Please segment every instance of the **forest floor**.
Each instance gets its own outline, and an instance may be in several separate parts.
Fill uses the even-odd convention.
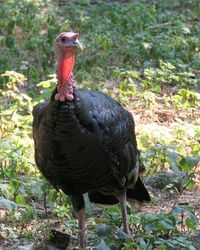
[[[64,233],[57,238],[53,244],[48,241],[48,233],[51,227],[58,232],[63,231],[65,221],[65,217],[60,219],[52,214],[48,207],[46,212],[43,205],[36,202],[37,219],[26,224],[26,226],[21,228],[21,239],[19,238],[10,239],[6,240],[6,235],[1,235],[0,240],[0,250],[9,250],[13,249],[26,250],[30,250],[34,249],[39,250],[43,250],[47,249],[52,250],[56,250],[63,249],[56,247],[59,241],[67,242],[68,250],[78,249],[78,243],[77,232],[71,234],[71,235]],[[140,215],[143,214],[155,214],[159,212],[170,212],[174,207],[181,206],[188,206],[192,207],[192,211],[200,222],[200,179],[198,175],[195,186],[191,189],[183,189],[179,186],[180,192],[176,189],[163,190],[165,186],[165,178],[169,178],[169,183],[173,181],[174,176],[169,173],[165,173],[154,177],[148,177],[146,180],[147,187],[150,193],[153,198],[151,203],[140,206],[136,206],[136,214]],[[137,112],[133,110],[131,104],[127,105],[130,112],[134,115],[136,126],[136,131],[142,130],[155,129],[165,131],[165,135],[169,133],[176,127],[180,121],[189,122],[191,121],[187,112],[179,113],[171,107],[166,108],[160,103],[157,107],[157,109],[153,111],[149,109],[137,109]],[[27,244],[24,240],[24,236],[27,230],[35,232],[37,228],[41,228],[43,224],[48,226],[43,228],[43,235],[40,235],[34,242],[30,240]],[[200,249],[200,227],[198,226],[196,230],[189,237],[196,249]],[[94,234],[93,236],[90,231],[88,239],[89,243],[88,249],[93,249],[91,243],[94,239]],[[5,219],[6,221],[5,212],[2,208],[0,211],[0,217],[2,223]],[[97,214],[94,206],[94,212],[88,218],[92,216],[101,217],[101,213],[97,212]],[[195,110],[193,114],[194,117],[198,117],[199,110]],[[181,232],[183,233],[188,230],[182,225]],[[90,228],[89,223],[88,221],[88,228]],[[172,249],[180,249],[178,248],[169,248]],[[199,171],[199,168],[195,171]],[[89,233],[90,229],[87,230]]]
[[[147,204],[142,210],[142,212],[153,214],[154,214],[161,211],[165,212],[170,211],[173,207],[185,205],[187,206],[188,205],[192,207],[194,212],[200,222],[200,198],[199,187],[196,187],[192,190],[186,190],[181,194],[173,193],[175,194],[169,193],[164,193],[154,189],[153,193],[159,197],[159,202],[156,202],[156,204]],[[200,249],[200,227],[198,227],[196,231],[189,237],[196,248],[198,250]],[[184,227],[182,228],[183,232],[184,232]]]
[[[27,245],[23,237],[27,230],[34,230],[43,224],[49,223],[52,227],[52,229],[60,231],[62,227],[65,220],[64,218],[61,220],[56,217],[52,215],[49,209],[48,210],[47,215],[43,207],[39,205],[38,214],[38,219],[26,225],[26,228],[22,230],[21,238],[10,240],[6,240],[6,237],[0,239],[0,250],[9,250],[13,249],[24,250],[47,250],[58,250],[61,249],[52,244],[48,241],[48,237],[45,237],[45,233],[34,242],[30,241]],[[186,190],[181,194],[175,193],[163,192],[158,189],[153,188],[149,187],[151,194],[157,196],[157,201],[152,203],[147,204],[137,209],[137,214],[145,214],[143,213],[151,214],[155,214],[159,212],[168,212],[174,207],[182,205],[188,205],[192,207],[194,213],[200,221],[200,198],[199,187],[196,187],[191,190]],[[189,238],[192,242],[196,248],[198,250],[200,249],[200,227],[198,227],[196,231],[191,234]],[[67,248],[69,250],[73,250],[78,249],[78,238],[74,236],[69,238],[69,244]],[[59,237],[59,241],[68,241],[68,234],[61,234]],[[0,214],[3,215],[4,211],[0,209]],[[185,229],[183,225],[182,231],[184,234]],[[58,244],[58,240],[56,240],[54,244]],[[91,216],[98,216],[100,215],[94,214]],[[92,249],[92,247],[88,247],[88,249]],[[173,249],[178,249],[176,248],[170,248]],[[86,230],[89,231],[90,229]]]
[[[34,149],[32,135],[32,108],[36,103],[49,99],[56,83],[54,61],[54,47],[55,39],[60,32],[73,30],[80,33],[80,40],[86,47],[84,51],[77,54],[74,74],[81,89],[99,90],[112,96],[132,113],[135,121],[138,146],[141,151],[141,156],[147,170],[143,176],[153,201],[134,212],[128,207],[131,228],[134,236],[135,249],[144,250],[150,249],[161,250],[176,249],[195,250],[186,244],[193,243],[196,249],[200,250],[200,168],[199,164],[200,156],[200,50],[199,36],[200,30],[199,0],[183,1],[159,0],[111,1],[103,0],[99,1],[87,0],[75,1],[8,0],[2,2],[0,10],[0,48],[1,52],[0,67],[0,250],[57,250],[49,242],[51,228],[65,233],[58,234],[59,240],[66,243],[69,250],[78,249],[78,236],[77,222],[72,212],[69,198],[49,186],[37,169],[34,160]],[[116,231],[103,240],[108,248],[98,247],[101,240],[97,235],[96,227],[101,224],[119,228],[121,224],[120,210],[117,205],[112,208],[100,209],[94,207],[92,212],[88,212],[87,223],[88,249],[103,250],[107,249],[118,250],[121,240]],[[174,222],[169,213],[174,208],[178,209],[177,216],[182,209],[191,216],[181,218],[184,224],[179,224],[179,220]],[[155,228],[149,232],[146,227],[144,215],[150,215],[148,227],[154,223]],[[156,222],[154,215],[162,213]],[[177,238],[184,240],[177,244]],[[123,250],[133,249],[125,246]],[[169,248],[170,243],[175,248]],[[134,218],[138,223],[134,224]],[[172,241],[167,241],[171,237]],[[139,227],[137,236],[136,231]]]

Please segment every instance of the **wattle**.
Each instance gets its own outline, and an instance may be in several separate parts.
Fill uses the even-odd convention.
[[[75,81],[74,76],[73,78],[72,71],[74,66],[75,58],[75,50],[73,49],[69,49],[66,53],[62,54],[58,64],[57,71],[57,77],[58,81],[57,88],[58,93],[55,96],[55,100],[60,101],[65,101],[65,99],[70,101],[73,100],[73,85]]]

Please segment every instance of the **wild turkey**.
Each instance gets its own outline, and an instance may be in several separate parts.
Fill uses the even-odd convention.
[[[124,232],[129,233],[129,229],[126,206],[126,196],[128,200],[146,201],[150,201],[150,197],[139,176],[144,167],[140,162],[135,133],[134,122],[131,114],[112,98],[98,91],[86,90],[77,90],[75,86],[75,79],[72,73],[75,59],[75,48],[82,48],[78,40],[79,34],[71,32],[63,32],[56,39],[56,50],[58,50],[59,56],[57,67],[57,87],[53,92],[50,101],[37,104],[33,110],[33,135],[35,146],[35,158],[36,164],[40,171],[55,188],[61,190],[66,194],[70,196],[73,207],[77,215],[80,232],[79,234],[80,248],[85,249],[86,245],[85,233],[85,222],[84,201],[83,194],[88,192],[90,201],[102,204],[113,204],[120,203],[122,215]]]

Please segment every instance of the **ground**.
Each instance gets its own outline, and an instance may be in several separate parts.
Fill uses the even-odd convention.
[[[80,41],[85,45],[85,51],[77,53],[74,71],[78,88],[100,90],[112,96],[133,114],[135,121],[138,145],[142,159],[146,167],[146,172],[143,177],[151,193],[152,201],[136,213],[128,207],[132,230],[139,250],[157,249],[159,237],[166,243],[171,235],[180,236],[191,231],[190,242],[182,242],[175,248],[194,250],[187,245],[193,243],[199,250],[199,225],[196,226],[194,215],[199,219],[199,194],[200,126],[200,68],[199,17],[200,1],[171,0],[97,1],[84,0],[76,1],[7,0],[1,1],[0,16],[0,48],[1,52],[0,85],[0,250],[22,249],[30,250],[33,246],[38,249],[53,249],[48,241],[50,237],[50,229],[64,231],[64,233],[55,233],[53,240],[67,244],[70,237],[69,249],[77,248],[77,222],[72,212],[69,199],[48,185],[37,169],[34,160],[34,150],[32,136],[32,109],[35,104],[49,98],[55,85],[54,46],[55,39],[60,32],[73,30],[80,33]],[[110,245],[120,243],[113,249],[119,249],[123,241],[113,233],[114,228],[121,226],[119,206],[103,209],[96,208],[92,211],[88,203],[87,228],[89,247],[99,244],[99,236],[96,229],[96,225],[108,225],[105,242]],[[168,213],[174,207],[187,210],[191,217],[184,225],[175,223],[179,231],[167,230],[172,226],[166,222],[171,222]],[[147,238],[144,215],[156,215],[164,211],[163,217],[157,221],[156,230]],[[170,249],[168,245],[159,248],[159,250]],[[159,224],[165,229],[160,231]],[[153,217],[149,217],[156,223]]]
[[[139,208],[137,212],[139,214],[155,214],[159,212],[169,212],[173,207],[182,206],[188,206],[192,207],[194,213],[200,220],[200,199],[199,186],[200,180],[197,176],[196,185],[191,189],[184,189],[179,182],[174,182],[178,176],[168,172],[166,173],[162,173],[152,177],[152,176],[144,179],[152,197],[152,202]],[[38,249],[58,249],[48,241],[49,228],[60,231],[65,227],[64,224],[67,219],[64,217],[60,219],[52,214],[49,207],[46,214],[43,204],[37,204],[37,201],[36,204],[38,219],[32,221],[25,226],[25,229],[22,228],[21,236],[22,238],[6,240],[6,229],[1,238],[1,243],[4,250],[16,249],[16,248],[25,250]],[[189,120],[187,112],[184,112],[177,114],[177,110],[173,110],[170,106],[168,109],[158,99],[158,105],[156,110],[147,110],[142,107],[135,112],[129,102],[128,108],[135,118],[136,128],[137,132],[141,130],[148,129],[160,131],[165,131],[165,134],[170,133],[178,126],[180,121],[188,122]],[[67,244],[69,250],[76,249],[78,244],[77,231],[72,228],[72,231],[66,233],[60,234],[54,238],[54,243],[59,244],[60,240],[66,246]],[[23,237],[26,234],[26,230],[33,230],[34,233],[39,227],[42,234],[36,238],[35,243],[31,240],[26,244]],[[196,231],[192,233],[189,238],[193,243],[196,249],[200,249],[200,239],[199,241],[200,228],[198,227]],[[168,183],[175,183],[175,188],[163,191],[162,191]],[[1,209],[1,220],[4,221],[5,217],[5,211]],[[89,236],[89,250],[94,238]],[[94,208],[93,216],[100,216],[99,211],[96,213]],[[199,110],[196,110],[193,115],[197,117]],[[88,222],[88,231],[91,230],[90,222]],[[8,236],[10,233],[8,230],[7,232]],[[183,227],[183,234],[185,229]]]
[[[137,213],[141,214],[142,213],[155,214],[161,211],[165,212],[169,211],[174,207],[178,205],[188,205],[192,207],[195,214],[200,220],[200,199],[199,188],[195,188],[192,190],[186,190],[181,194],[176,193],[162,192],[157,189],[148,188],[151,189],[151,194],[157,196],[157,201],[140,207],[140,209]],[[50,242],[42,236],[42,231],[41,233],[41,237],[38,238],[37,241],[26,244],[22,239],[22,242],[16,240],[12,240],[1,239],[1,249],[6,250],[16,249],[23,250],[32,250],[30,249],[44,250],[48,248],[50,250],[54,250],[60,249],[55,247],[55,245],[52,246]],[[51,221],[50,225],[52,226],[52,229],[58,229],[63,228],[62,222],[63,223],[65,219],[61,220],[51,215],[50,210],[46,217],[45,215],[45,211],[41,209],[38,211],[39,217],[37,221],[31,222],[32,223],[26,227],[29,228],[33,228],[33,229],[39,225],[47,223],[47,221]],[[68,247],[68,250],[78,249],[75,245],[77,246],[78,242],[76,237],[69,237],[71,241],[68,246],[68,235],[66,234],[61,234],[58,241],[56,238],[56,243],[57,245],[59,240],[63,241],[67,243]],[[188,238],[190,238],[197,250],[200,249],[200,227]],[[3,213],[3,211],[0,212]]]

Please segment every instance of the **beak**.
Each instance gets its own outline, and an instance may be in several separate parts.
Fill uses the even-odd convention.
[[[83,50],[84,49],[82,45],[79,41],[78,38],[75,42],[76,49],[77,48],[81,50],[82,52]]]

